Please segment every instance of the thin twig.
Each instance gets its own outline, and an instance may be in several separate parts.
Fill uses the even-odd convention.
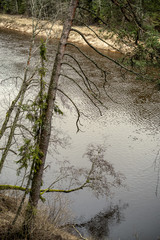
[[[77,233],[79,234],[80,238],[84,240],[88,240],[88,239],[83,237],[82,235],[74,225],[72,225],[72,226]]]
[[[74,79],[66,75],[62,74],[60,75],[62,76],[69,79],[70,80],[74,82],[87,97],[98,110],[101,116],[102,116],[102,113],[99,107],[98,106],[92,99],[83,89]],[[97,99],[101,104],[103,106],[106,108],[108,107],[104,106],[102,102],[98,99]]]
[[[60,89],[57,89],[58,91],[62,93],[65,97],[69,99],[70,102],[72,103],[76,110],[78,116],[76,122],[77,132],[79,132],[80,131],[79,124],[81,125],[80,122],[80,112],[78,108],[72,99]]]
[[[100,97],[100,92],[98,88],[95,83],[88,78],[80,65],[80,64],[76,59],[76,58],[69,54],[64,54],[64,56],[67,56],[71,58],[75,61],[83,75],[84,75],[85,78],[84,83],[86,86],[88,90],[88,86],[90,91],[91,90],[93,92],[91,85],[92,83],[98,92]],[[87,81],[88,85],[89,86],[86,85],[85,80]]]

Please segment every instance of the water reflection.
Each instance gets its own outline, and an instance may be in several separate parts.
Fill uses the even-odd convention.
[[[93,240],[95,240],[102,239],[100,240],[107,239],[108,236],[109,238],[110,232],[110,227],[114,225],[116,225],[122,223],[120,222],[125,220],[123,213],[123,211],[130,205],[126,204],[123,204],[122,207],[119,203],[119,205],[110,206],[110,207],[102,212],[100,212],[88,221],[84,222],[80,224],[76,224],[76,228],[81,232],[82,232],[85,237],[92,237]]]
[[[70,135],[70,140],[71,144],[66,150],[60,149],[56,149],[60,154],[57,156],[54,149],[50,147],[50,151],[54,159],[67,159],[77,167],[79,166],[88,167],[86,158],[81,157],[89,143],[98,144],[102,144],[105,139],[106,145],[106,158],[114,164],[115,169],[123,173],[126,177],[129,190],[123,189],[116,189],[115,195],[111,209],[95,214],[105,208],[106,200],[100,201],[100,199],[96,200],[86,192],[82,191],[79,195],[74,197],[75,204],[72,204],[72,209],[78,219],[79,216],[85,216],[89,218],[94,215],[96,216],[78,226],[79,230],[84,232],[84,236],[91,235],[97,240],[107,239],[109,235],[113,239],[131,240],[133,235],[138,232],[141,240],[147,240],[156,239],[160,234],[159,226],[160,220],[160,210],[159,191],[157,198],[155,195],[155,186],[159,187],[157,176],[153,168],[153,163],[157,154],[158,149],[160,149],[159,143],[160,137],[160,120],[159,116],[160,104],[160,92],[157,92],[153,85],[147,82],[136,81],[132,76],[126,76],[124,80],[112,63],[107,64],[102,59],[98,59],[95,55],[91,55],[99,64],[108,68],[107,80],[109,84],[106,87],[107,93],[120,104],[115,103],[105,96],[103,100],[109,108],[100,116],[96,113],[94,108],[72,84],[61,78],[61,84],[65,92],[71,93],[74,100],[85,114],[91,116],[81,120],[83,124],[83,133],[76,134],[75,121],[76,117],[72,109],[63,110],[64,116],[57,119],[53,119],[56,129],[63,129],[65,133]],[[22,74],[21,69],[23,63],[25,64],[26,51],[28,43],[28,39],[21,38],[15,35],[2,34],[0,36],[1,53],[0,57],[1,63],[0,78],[1,80],[11,75],[17,76]],[[89,63],[85,62],[76,51],[72,52],[79,60],[82,67],[86,70],[88,75],[92,80],[97,81],[97,73],[93,71],[93,67]],[[3,181],[15,181],[15,174],[6,168],[2,177]],[[119,199],[130,204],[125,213],[125,220],[123,213],[123,208],[116,205]],[[46,176],[49,182],[53,177],[53,171],[55,167],[53,159],[48,159],[52,166]],[[158,155],[155,168],[158,174],[159,179],[159,157]],[[53,56],[51,50],[48,57],[49,61]],[[9,92],[9,86],[6,86],[6,97]],[[53,143],[59,141],[54,135]],[[4,93],[1,85],[1,97]],[[86,49],[88,54],[91,54],[90,50]],[[51,49],[55,48],[52,43]],[[51,67],[48,60],[49,70]],[[68,70],[71,75],[73,71]],[[63,142],[63,137],[61,133],[61,139]]]

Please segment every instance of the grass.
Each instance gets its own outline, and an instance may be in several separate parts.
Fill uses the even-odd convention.
[[[21,214],[20,214],[16,223],[13,227],[12,222],[15,216],[20,201],[19,197],[15,196],[9,196],[1,191],[0,196],[0,239],[3,240],[24,240],[24,237],[22,237],[22,226],[24,219],[25,205],[23,208]],[[38,211],[35,223],[35,226],[31,236],[31,239],[42,240],[76,240],[81,239],[77,237],[72,235],[66,231],[64,231],[61,229],[56,227],[52,222],[50,219],[49,215],[49,211],[47,211],[43,207],[43,209]]]

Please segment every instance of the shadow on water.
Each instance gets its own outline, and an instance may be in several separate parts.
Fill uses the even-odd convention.
[[[103,240],[104,239],[108,239],[108,238],[110,234],[110,229],[111,227],[119,224],[123,221],[125,220],[123,213],[123,211],[130,205],[126,203],[125,202],[122,206],[121,204],[112,206],[112,205],[102,212],[100,212],[90,219],[91,220],[85,221],[79,224],[75,224],[75,230],[85,237],[89,237],[89,239],[95,240],[99,239]],[[74,233],[72,229],[72,233],[76,234]]]

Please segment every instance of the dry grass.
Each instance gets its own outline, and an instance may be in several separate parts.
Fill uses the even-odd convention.
[[[24,213],[25,209],[23,209],[23,210],[14,226],[12,226],[12,222],[14,218],[19,204],[19,200],[15,197],[11,197],[4,194],[5,193],[0,193],[0,239],[3,240],[21,240],[25,238],[23,237],[22,236],[22,224],[24,220]],[[44,211],[38,211],[37,216],[35,223],[35,227],[32,233],[32,239],[41,240],[77,240],[80,239],[60,229],[56,228],[54,224],[52,224],[49,220],[48,213],[47,215],[45,209],[42,210]]]

